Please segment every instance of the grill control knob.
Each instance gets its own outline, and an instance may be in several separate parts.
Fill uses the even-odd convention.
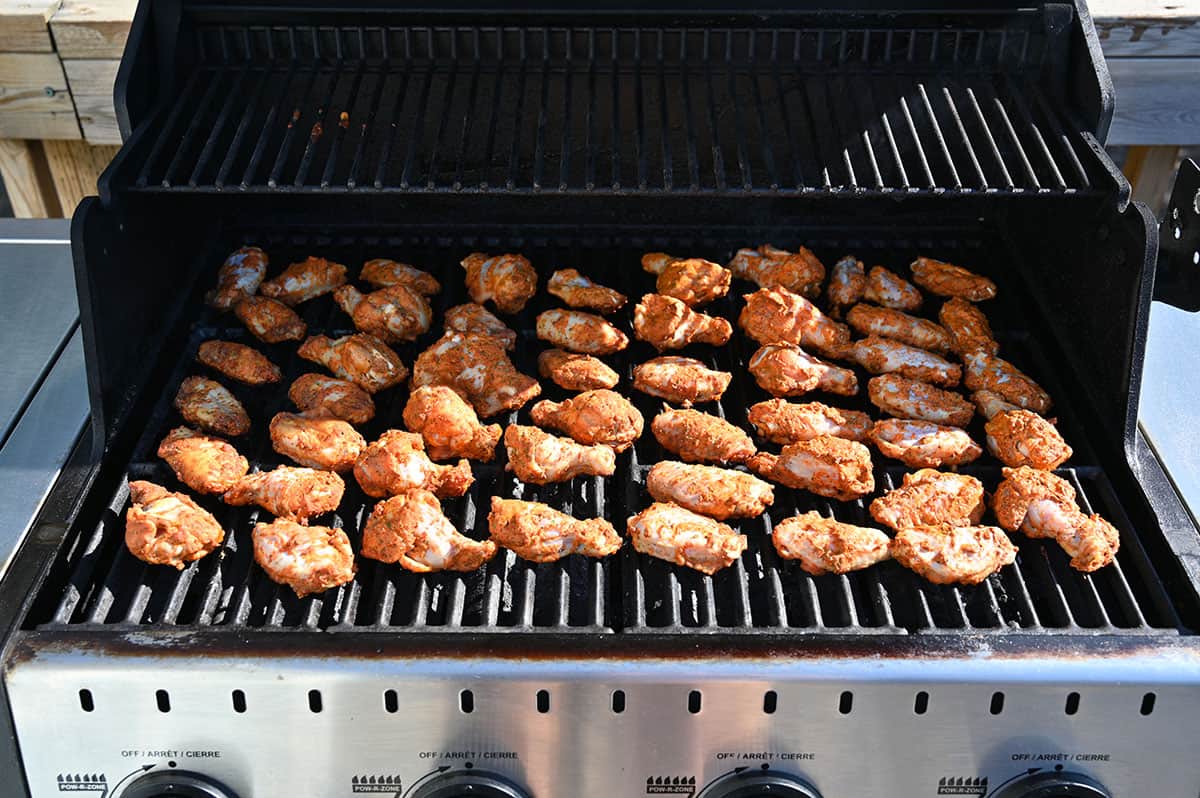
[[[237,794],[216,780],[194,772],[172,770],[153,773],[141,777],[128,785],[121,793],[121,798],[238,798]]]
[[[812,786],[800,778],[787,774],[771,771],[760,771],[747,770],[725,776],[710,784],[703,793],[704,798],[821,798],[820,793]]]
[[[1111,794],[1098,782],[1085,775],[1070,772],[1052,771],[1032,775],[1018,779],[1004,786],[995,794],[994,798],[1111,798]]]
[[[455,770],[441,773],[420,783],[410,798],[529,798],[528,793],[504,777],[490,772],[474,770]]]

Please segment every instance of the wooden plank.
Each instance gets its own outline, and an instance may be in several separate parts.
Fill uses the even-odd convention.
[[[97,193],[96,180],[119,150],[116,146],[93,146],[83,141],[46,141],[44,145],[46,159],[60,206],[64,214],[70,216],[82,198]]]
[[[1200,0],[1093,0],[1089,6],[1106,57],[1151,56],[1155,57],[1172,56],[1200,57]]]
[[[57,200],[56,191],[44,155],[41,142],[34,140],[0,139],[0,176],[16,217],[23,218],[61,217],[61,210]]]
[[[1133,59],[1112,59],[1108,64],[1115,88],[1116,106],[1108,141],[1109,145],[1200,145],[1200,70],[1200,58]]]
[[[78,139],[82,137],[61,63],[56,54],[12,53],[0,53],[0,138],[45,139]]]
[[[0,0],[0,52],[54,52],[54,46],[49,29],[49,21],[60,5],[59,0]]]
[[[136,0],[63,0],[61,6],[51,19],[50,28],[54,38],[56,50],[63,59],[119,59],[123,52],[136,5]]]
[[[120,144],[121,139],[114,108],[113,91],[119,61],[109,60],[68,60],[63,62],[75,108],[85,139],[92,144]]]

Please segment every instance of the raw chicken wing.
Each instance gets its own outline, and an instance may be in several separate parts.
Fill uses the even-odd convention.
[[[194,491],[206,494],[223,493],[235,485],[248,471],[248,461],[230,444],[222,439],[197,432],[185,427],[177,427],[169,432],[158,448],[157,455],[168,463],[178,479]]]
[[[269,430],[274,450],[303,466],[339,472],[349,471],[366,447],[366,441],[349,423],[340,419],[323,409],[316,409],[297,414],[283,412],[276,414],[271,420]]]
[[[628,399],[610,390],[602,389],[581,393],[561,403],[545,400],[540,401],[531,408],[531,418],[535,424],[560,430],[566,433],[578,443],[587,444],[598,444],[608,446],[618,453],[625,451],[642,435],[644,424],[643,416]]]
[[[346,269],[344,265],[321,258],[311,256],[300,262],[290,264],[284,272],[275,278],[264,282],[259,289],[263,296],[277,300],[289,306],[293,306],[331,292],[346,283]]]
[[[868,384],[868,392],[871,402],[882,411],[898,418],[917,419],[950,426],[967,426],[974,414],[974,406],[958,393],[941,389],[920,381],[909,378],[896,373],[891,373],[872,378]]]
[[[541,393],[541,387],[537,381],[518,371],[509,359],[500,341],[488,335],[473,333],[447,333],[418,356],[413,368],[412,386],[416,388],[427,385],[444,385],[454,390],[470,402],[480,417],[487,418],[505,411],[517,409]]]
[[[234,342],[212,340],[202,343],[198,349],[197,360],[207,366],[236,381],[255,386],[278,382],[281,378],[281,371],[270,360],[253,348]]]
[[[641,258],[644,271],[657,275],[656,284],[657,293],[678,299],[691,308],[702,306],[726,295],[732,281],[732,273],[718,264],[699,258],[678,258],[662,253],[648,253]]]
[[[610,522],[601,518],[581,520],[556,510],[542,503],[492,497],[488,523],[492,542],[511,550],[523,559],[540,563],[557,561],[572,554],[580,554],[590,557],[604,557],[616,552],[622,546],[622,540]]]
[[[423,386],[412,391],[403,413],[404,421],[409,430],[422,436],[428,456],[434,460],[464,458],[491,461],[502,432],[499,424],[482,425],[471,405],[452,389],[445,386]]]
[[[918,257],[911,265],[912,280],[918,285],[933,294],[948,297],[956,297],[973,302],[985,301],[995,297],[997,289],[995,283],[989,279],[956,265],[925,257]]]
[[[993,509],[1001,526],[1011,531],[1019,530],[1032,538],[1054,538],[1071,558],[1071,566],[1080,571],[1091,572],[1108,565],[1113,561],[1120,545],[1120,535],[1113,525],[1097,514],[1086,515],[1077,507],[1075,491],[1066,480],[1050,472],[1024,466],[1002,469],[1004,478],[995,493]]]
[[[516,332],[509,328],[497,317],[480,304],[474,303],[465,303],[449,309],[444,313],[444,331],[449,332],[468,332],[484,334],[497,339],[506,350],[512,351],[515,347],[517,336]]]
[[[1052,403],[1050,396],[1033,380],[1006,360],[977,351],[963,355],[965,370],[964,385],[972,391],[989,390],[999,394],[1003,399],[1024,409],[1043,414],[1050,410]]]
[[[265,276],[269,260],[265,252],[257,247],[250,246],[239,249],[227,257],[218,272],[218,286],[206,295],[207,302],[213,307],[221,311],[228,311],[245,299],[255,295]]]
[[[300,357],[323,365],[340,378],[353,382],[367,392],[373,394],[401,383],[410,374],[397,355],[382,341],[371,335],[360,333],[333,339],[321,335],[308,338],[297,350]]]
[[[851,256],[845,256],[835,263],[827,290],[827,296],[831,314],[839,318],[844,309],[860,302],[864,294],[867,281],[863,262]]]
[[[522,482],[539,485],[566,481],[580,475],[611,476],[615,471],[615,454],[610,447],[599,445],[582,445],[568,438],[557,437],[532,426],[511,425],[505,430],[504,439],[509,461],[506,470],[512,471]]]
[[[648,394],[689,408],[691,404],[719,400],[732,380],[732,374],[707,368],[700,360],[678,356],[659,356],[633,368],[633,388]]]
[[[872,425],[870,417],[864,412],[836,408],[817,402],[797,404],[779,398],[753,404],[748,410],[748,420],[760,436],[773,443],[786,444],[803,441],[827,435],[863,442],[867,437]]]
[[[832,436],[820,436],[809,440],[786,445],[779,455],[762,452],[750,458],[745,464],[755,473],[791,488],[807,490],[818,495],[843,501],[852,501],[873,492],[875,486],[869,449],[861,443]]]
[[[848,327],[827,317],[807,299],[784,288],[775,287],[762,289],[746,296],[746,304],[739,316],[738,323],[749,337],[761,344],[781,342],[807,346],[828,357],[844,357],[850,338],[850,331]]]
[[[342,499],[345,486],[341,477],[334,472],[288,466],[279,466],[271,471],[249,474],[239,480],[222,498],[225,503],[234,506],[256,504],[275,516],[304,523],[311,517],[336,510]]]
[[[633,324],[635,336],[640,340],[648,342],[658,350],[680,349],[692,343],[699,343],[720,346],[727,343],[732,333],[732,328],[728,321],[691,310],[686,304],[677,299],[659,294],[646,294],[635,307]]]
[[[890,540],[886,534],[875,528],[858,526],[827,518],[814,511],[788,518],[776,525],[772,532],[772,540],[778,554],[785,559],[798,560],[803,571],[815,575],[830,573],[843,574],[866,568],[890,558]]]
[[[646,477],[646,489],[658,502],[672,502],[695,512],[720,520],[758,517],[774,500],[773,486],[752,475],[729,469],[706,465],[688,464],[672,461],[660,461],[651,468]]]
[[[635,551],[710,575],[733,564],[740,558],[747,545],[747,539],[725,524],[670,503],[655,502],[649,507],[627,520],[627,529]]]
[[[547,291],[562,300],[570,307],[591,309],[603,314],[613,313],[625,305],[628,298],[619,292],[595,283],[574,269],[556,270],[551,276],[547,285]]]
[[[915,311],[922,305],[923,297],[916,287],[893,272],[881,266],[875,266],[869,272],[863,298],[869,302],[885,307],[903,311]]]
[[[173,402],[185,421],[208,432],[234,437],[242,435],[249,431],[251,424],[249,416],[239,401],[226,388],[214,381],[203,377],[191,376],[183,381]]]
[[[341,419],[354,424],[363,424],[371,420],[375,414],[375,406],[370,394],[351,381],[310,373],[297,378],[290,388],[288,395],[292,402],[302,411],[315,410],[324,410]]]
[[[651,426],[652,433],[662,447],[678,455],[685,462],[741,463],[751,457],[755,451],[754,443],[743,430],[719,417],[689,409],[677,410],[667,408],[653,419]]]
[[[875,335],[896,340],[909,345],[944,354],[951,349],[951,341],[949,333],[937,323],[910,315],[897,310],[861,303],[851,308],[846,318],[851,328],[864,335]]]
[[[476,541],[459,533],[444,513],[437,497],[427,490],[414,489],[376,504],[364,527],[361,552],[364,557],[388,563],[398,563],[407,570],[418,573],[445,571],[469,572],[475,570],[493,558],[497,550],[496,544],[489,541]]]
[[[963,430],[957,427],[945,426],[926,421],[905,419],[887,419],[876,422],[871,433],[871,440],[882,454],[902,462],[911,468],[936,468],[944,465],[955,466],[973,462],[982,454],[982,448]]]
[[[985,510],[983,485],[976,478],[966,475],[940,472],[932,469],[923,469],[905,475],[901,486],[872,501],[869,509],[872,517],[877,521],[895,530],[947,524],[955,526],[967,526],[978,524]]]
[[[615,387],[619,381],[619,375],[602,361],[590,355],[571,353],[555,348],[540,353],[538,357],[539,374],[550,379],[561,388],[572,391],[581,391]]]
[[[360,275],[360,279],[378,288],[396,285],[406,285],[425,296],[433,296],[440,292],[441,288],[440,284],[432,275],[409,264],[397,262],[389,259],[372,259],[364,263]]]
[[[334,291],[334,299],[342,310],[350,315],[356,328],[389,344],[411,341],[428,330],[432,322],[433,312],[428,300],[410,285],[400,284],[379,289],[365,295],[352,285],[345,285]]]
[[[853,356],[858,363],[872,373],[879,374],[896,372],[905,377],[945,387],[955,387],[962,377],[962,368],[929,351],[873,335],[853,343]]]
[[[982,414],[990,420],[985,424],[986,440],[989,450],[1006,465],[1011,467],[1028,466],[1043,470],[1053,470],[1068,460],[1073,452],[1052,422],[1030,411],[1024,410],[1003,400],[998,394],[987,390],[975,392],[972,397],[978,405]]]
[[[239,302],[234,308],[235,315],[240,319],[251,333],[262,342],[271,344],[303,339],[307,330],[306,324],[293,309],[276,300],[259,296],[251,296]]]
[[[943,524],[934,526],[902,529],[892,541],[892,556],[900,563],[935,584],[954,584],[975,585],[1015,561],[1017,550],[1002,530],[992,526],[958,526]]]
[[[306,526],[284,519],[277,519],[270,523],[257,523],[251,535],[255,560],[273,582],[291,587],[299,598],[323,592],[351,581],[356,571],[350,540],[343,530],[319,526]]]
[[[951,348],[957,355],[964,356],[973,352],[979,352],[989,355],[995,355],[999,349],[999,344],[995,339],[987,319],[983,312],[973,304],[960,298],[954,297],[945,302],[939,312],[939,319],[949,335]]]
[[[515,314],[521,311],[537,291],[537,274],[527,258],[518,254],[489,255],[477,252],[469,255],[460,262],[466,272],[465,281],[468,292],[475,303],[482,304],[491,300],[499,311],[508,314]]]
[[[799,346],[789,343],[779,342],[764,345],[753,354],[748,363],[748,369],[760,387],[775,396],[799,396],[816,389],[836,394],[850,396],[858,393],[857,377],[852,370],[838,367],[807,354]]]
[[[392,429],[384,432],[380,438],[368,445],[354,466],[354,476],[365,493],[376,498],[397,495],[409,490],[422,489],[431,491],[441,498],[461,496],[465,494],[474,480],[468,460],[460,459],[456,465],[439,465],[432,462],[424,450],[423,438],[415,433]]]
[[[812,299],[819,295],[821,284],[825,277],[825,267],[812,251],[802,246],[796,254],[765,243],[756,249],[743,248],[737,251],[729,265],[735,277],[753,282],[762,288],[779,286]]]
[[[134,481],[129,484],[131,506],[126,514],[125,543],[131,554],[145,562],[158,565],[170,565],[180,570],[188,563],[199,559],[217,549],[224,540],[224,530],[211,514],[184,494],[171,492],[156,484],[144,481]]]
[[[552,309],[538,315],[536,321],[536,331],[539,338],[566,350],[585,354],[602,355],[611,354],[625,349],[629,341],[625,334],[600,316],[575,310]]]

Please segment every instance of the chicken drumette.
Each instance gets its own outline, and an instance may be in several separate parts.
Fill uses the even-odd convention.
[[[1051,397],[1032,379],[1006,360],[978,351],[962,355],[965,366],[964,384],[971,391],[989,390],[998,394],[1005,400],[1021,408],[1043,414],[1049,411],[1052,405]]]
[[[773,486],[752,475],[729,469],[713,466],[666,461],[660,461],[651,468],[646,477],[646,488],[657,502],[672,502],[697,513],[718,519],[758,517],[774,500]]]
[[[235,485],[248,471],[248,461],[230,444],[222,439],[197,432],[185,427],[179,427],[170,431],[158,448],[157,455],[167,462],[179,480],[198,493],[223,493]]]
[[[627,529],[635,551],[710,575],[730,565],[739,559],[747,544],[746,538],[725,524],[670,503],[655,502],[649,507],[627,520]]]
[[[955,466],[973,462],[982,454],[982,448],[963,430],[957,427],[940,425],[932,422],[907,419],[888,419],[877,421],[871,431],[870,438],[878,450],[887,457],[896,459],[913,468],[936,468],[944,465]]]
[[[455,332],[484,334],[497,339],[506,350],[512,351],[515,347],[517,334],[497,317],[480,304],[472,303],[465,303],[449,309],[444,314],[444,330],[448,333]]]
[[[1006,465],[1011,467],[1028,466],[1043,470],[1053,470],[1068,460],[1073,452],[1052,422],[1030,411],[1024,410],[1006,401],[993,391],[976,391],[972,397],[985,417],[989,419],[985,425],[986,441],[989,451]]]
[[[760,436],[773,443],[786,444],[803,441],[826,435],[862,442],[866,440],[872,426],[871,418],[864,412],[836,408],[817,402],[797,404],[779,398],[753,404],[748,411],[748,420]]]
[[[279,466],[271,471],[249,474],[241,478],[222,498],[224,502],[233,506],[256,504],[275,516],[304,523],[311,517],[336,510],[341,501],[345,486],[341,477],[334,472],[288,466]]]
[[[619,374],[598,358],[588,355],[568,352],[556,348],[541,352],[538,357],[538,366],[539,374],[550,379],[561,388],[572,391],[580,391],[613,388],[619,383]]]
[[[863,297],[869,302],[888,308],[904,311],[913,311],[918,309],[923,301],[922,295],[916,287],[893,272],[881,266],[875,266],[869,271]]]
[[[323,365],[336,375],[357,385],[367,392],[373,394],[401,383],[409,374],[408,370],[393,351],[383,342],[371,335],[361,333],[334,339],[321,335],[308,338],[297,350],[300,357]]]
[[[813,511],[785,519],[772,529],[772,540],[776,550],[783,559],[798,560],[803,571],[815,575],[830,573],[843,574],[866,568],[890,558],[890,539],[886,534],[875,528],[858,526],[837,521]]]
[[[1074,488],[1064,479],[1050,472],[1024,466],[1002,469],[1004,478],[995,493],[993,506],[999,525],[1010,531],[1019,530],[1032,538],[1053,538],[1071,557],[1071,566],[1079,571],[1090,572],[1109,565],[1115,557],[1120,545],[1120,535],[1114,526],[1098,514],[1086,515],[1078,508]]]
[[[729,265],[735,277],[755,283],[761,288],[782,287],[814,300],[820,294],[820,287],[825,277],[825,267],[812,251],[803,246],[795,253],[774,247],[769,244],[764,244],[755,249],[745,248],[738,250]]]
[[[248,246],[239,249],[227,257],[218,272],[218,286],[206,295],[207,302],[213,307],[221,311],[229,311],[243,300],[256,294],[265,276],[269,260],[265,252],[258,247]]]
[[[509,359],[501,342],[491,336],[473,333],[448,333],[419,355],[414,364],[412,386],[416,388],[427,385],[444,385],[456,391],[471,403],[480,417],[487,418],[508,410],[517,409],[541,393],[541,388],[536,380],[518,371]]]
[[[846,256],[837,261],[833,269],[827,289],[827,296],[831,314],[839,318],[844,309],[860,302],[865,292],[867,280],[863,262],[852,256]]]
[[[693,404],[717,400],[723,395],[731,381],[733,374],[708,368],[698,359],[676,356],[660,356],[634,367],[632,374],[634,388],[647,394],[689,407]]]
[[[502,432],[499,424],[482,425],[471,405],[452,389],[445,386],[423,386],[412,391],[403,412],[403,419],[409,430],[421,435],[430,459],[466,458],[487,461],[492,460]]]
[[[191,498],[183,494],[171,492],[156,484],[144,481],[134,481],[129,484],[131,506],[126,513],[125,543],[132,555],[145,562],[158,565],[169,565],[182,570],[188,562],[198,560],[218,548],[224,540],[224,530],[210,513],[197,505]]]
[[[920,381],[893,373],[872,378],[868,384],[868,394],[871,402],[882,411],[898,418],[917,419],[950,426],[967,426],[974,414],[974,406],[958,393],[941,389]]]
[[[615,454],[609,446],[580,444],[570,439],[552,435],[534,426],[511,425],[505,430],[504,439],[508,457],[507,470],[513,472],[521,482],[539,485],[566,481],[580,475],[611,476],[615,471]]]
[[[580,554],[590,557],[603,557],[616,552],[622,546],[622,540],[610,522],[601,518],[581,520],[553,509],[543,503],[492,497],[488,523],[492,542],[511,550],[523,559],[540,563],[557,561],[571,554]]]
[[[354,383],[346,380],[312,373],[298,377],[289,389],[289,398],[301,411],[316,410],[324,410],[337,417],[353,424],[363,424],[371,420],[375,414],[375,406],[370,394]]]
[[[475,303],[482,304],[491,300],[499,311],[509,314],[518,314],[537,291],[537,275],[528,259],[518,254],[489,255],[477,252],[469,255],[460,262],[466,273],[465,281],[468,292]]]
[[[344,530],[319,526],[306,526],[284,519],[277,519],[270,523],[257,523],[251,535],[255,560],[273,582],[291,587],[299,598],[323,592],[351,581],[356,571],[353,553],[349,539]]]
[[[1017,550],[1002,530],[992,526],[971,526],[943,524],[931,526],[901,529],[891,543],[891,555],[901,564],[936,584],[978,584],[992,574],[1015,561]]]
[[[974,352],[980,352],[987,355],[995,355],[999,349],[999,344],[995,339],[987,319],[983,312],[973,304],[960,298],[952,298],[943,304],[939,312],[939,320],[948,333],[952,350],[961,357]]]
[[[796,344],[778,342],[764,345],[751,356],[747,367],[760,387],[772,395],[786,397],[799,396],[817,389],[831,393],[850,396],[858,393],[857,377],[852,370],[838,367],[807,354]]]
[[[556,429],[566,433],[577,442],[588,445],[597,444],[608,446],[618,453],[625,451],[642,435],[644,424],[642,415],[627,398],[611,390],[601,389],[581,393],[560,403],[547,400],[540,401],[531,408],[531,419],[537,425]]]
[[[197,360],[203,364],[239,382],[255,386],[278,382],[281,378],[281,371],[268,358],[252,348],[239,343],[213,340],[202,343],[198,349]]]
[[[659,252],[644,254],[641,260],[643,270],[656,275],[656,290],[659,294],[675,298],[693,308],[702,306],[726,295],[732,281],[732,273],[718,264],[699,258],[680,258]]]
[[[297,414],[283,412],[276,414],[271,420],[269,430],[273,448],[277,452],[303,466],[343,473],[350,470],[366,447],[366,441],[349,423],[321,408]]]
[[[433,462],[425,452],[423,438],[415,433],[393,429],[385,431],[381,437],[368,445],[353,467],[356,480],[365,493],[377,499],[419,489],[429,490],[440,498],[463,496],[475,480],[467,460],[461,458],[456,465],[440,465]]]
[[[995,283],[989,279],[956,265],[925,257],[918,257],[911,265],[912,280],[922,288],[936,295],[948,297],[956,297],[974,302],[989,300],[995,297],[997,289]]]
[[[251,424],[249,416],[239,401],[225,388],[215,381],[193,375],[182,382],[174,400],[175,406],[185,421],[208,432],[234,437],[242,435],[249,431]]]
[[[962,377],[962,368],[929,351],[873,335],[853,343],[853,354],[856,361],[873,374],[898,373],[905,377],[945,387],[955,387]]]
[[[951,350],[951,339],[949,333],[939,324],[892,309],[880,307],[864,303],[860,303],[852,307],[846,317],[848,324],[859,333],[865,335],[876,335],[935,352],[944,353]]]
[[[388,563],[398,563],[407,570],[418,573],[438,571],[472,572],[493,558],[497,550],[496,544],[489,541],[478,541],[462,535],[445,515],[437,497],[427,490],[415,489],[379,502],[372,511],[364,527],[361,552],[364,557]]]
[[[359,278],[377,288],[398,285],[406,285],[425,296],[433,296],[440,292],[441,288],[440,284],[432,275],[409,264],[398,262],[388,259],[372,259],[364,263]]]
[[[788,487],[807,490],[818,495],[843,501],[852,501],[873,492],[875,486],[869,449],[861,443],[832,436],[820,436],[809,440],[786,445],[779,455],[761,452],[746,460],[746,466],[759,475]]]
[[[352,285],[345,285],[334,291],[334,299],[342,310],[348,314],[359,331],[372,335],[386,343],[393,344],[413,340],[428,330],[432,322],[433,312],[428,300],[413,287],[405,283],[382,288],[365,295]]]
[[[850,331],[848,327],[827,317],[806,298],[780,287],[759,290],[746,296],[746,304],[739,316],[738,323],[749,337],[761,344],[781,342],[807,346],[828,357],[845,357],[850,339]]]
[[[686,462],[741,463],[751,457],[755,451],[754,443],[743,430],[721,418],[691,409],[677,410],[667,408],[652,420],[651,431],[662,447],[676,454]]]
[[[691,310],[686,304],[677,299],[659,294],[646,294],[635,307],[633,324],[635,336],[640,340],[648,342],[660,351],[682,348],[693,343],[699,343],[720,346],[728,342],[732,333],[732,328],[728,321]]]
[[[293,309],[276,300],[259,296],[251,296],[237,303],[234,308],[235,314],[252,334],[261,341],[271,344],[303,339],[307,330],[306,324]]]
[[[285,271],[275,278],[262,283],[259,290],[263,296],[277,300],[289,306],[293,306],[328,293],[345,284],[347,271],[345,266],[322,258],[309,256],[305,261],[290,264]]]
[[[560,299],[573,308],[582,308],[594,310],[602,314],[607,314],[615,312],[626,304],[628,298],[622,293],[595,283],[574,269],[556,270],[551,276],[547,284],[547,291]]]
[[[625,349],[629,342],[628,337],[608,321],[597,315],[574,310],[552,309],[538,315],[536,321],[536,331],[538,338],[547,341],[560,348],[573,352],[597,355],[611,354]]]
[[[967,475],[939,472],[931,468],[904,475],[903,484],[873,501],[869,507],[872,518],[895,530],[947,524],[954,526],[969,526],[978,524],[985,510],[984,489],[978,479]]]

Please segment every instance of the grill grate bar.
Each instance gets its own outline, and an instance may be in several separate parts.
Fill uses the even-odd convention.
[[[1016,131],[1009,115],[1000,98],[996,94],[993,86],[987,85],[986,90],[991,100],[991,104],[1000,120],[1006,133],[1016,150],[1017,155],[1028,180],[1032,187],[1036,189],[1041,189],[1042,185],[1031,163],[1019,136]]]
[[[350,111],[346,110],[338,114],[336,127],[333,132],[333,138],[326,156],[325,166],[321,173],[320,184],[323,188],[331,186],[339,161],[339,156],[352,121]],[[353,76],[346,105],[346,109],[354,109],[365,73],[365,64],[360,64]]]
[[[978,180],[978,188],[986,191],[989,187],[987,179],[974,146],[967,132],[956,102],[948,85],[940,83],[941,94],[946,103],[956,131],[967,154]]]
[[[175,127],[182,115],[185,108],[189,107],[192,95],[197,89],[201,82],[203,71],[196,71],[189,78],[180,95],[180,100],[168,114],[164,124],[164,133],[159,135],[156,139],[136,178],[136,185],[140,187],[148,186],[150,173],[154,165],[159,159],[166,145],[168,131]]]
[[[300,105],[296,105],[291,112],[267,180],[267,186],[272,187],[280,186],[280,178],[289,155],[300,123],[304,120],[304,110]],[[314,67],[309,70],[302,97],[307,97],[311,92],[321,71],[318,67]]]
[[[210,161],[220,134],[223,130],[235,104],[240,95],[243,84],[249,76],[250,71],[248,67],[240,70],[222,105],[221,109],[190,174],[187,181],[188,185],[194,187],[200,184],[199,177]],[[170,168],[166,179],[170,181]],[[182,153],[182,147],[177,155]]]
[[[408,136],[408,145],[399,182],[400,188],[407,188],[414,182],[413,167],[416,160],[426,115],[429,110],[429,103],[434,72],[432,68],[426,69],[416,107],[418,111],[413,117]]]
[[[376,188],[382,188],[385,184],[385,178],[395,140],[396,135],[401,123],[401,115],[407,99],[409,86],[412,74],[412,64],[406,59],[401,74],[401,81],[400,88],[396,95],[390,120],[388,125],[373,183]]]
[[[302,152],[301,159],[296,171],[296,176],[293,182],[294,186],[301,186],[305,184],[315,153],[326,130],[329,126],[326,119],[331,110],[338,83],[342,78],[343,72],[339,61],[338,67],[330,78],[328,92],[324,100],[317,107],[309,133],[307,142]],[[336,125],[335,130],[340,129],[340,125]]]
[[[955,189],[962,189],[962,184],[958,171],[948,147],[939,122],[928,95],[925,83],[918,83],[917,87],[921,102],[931,126],[940,151],[951,176],[951,187]]]
[[[1015,183],[1005,162],[998,145],[984,114],[973,87],[967,87],[965,91],[976,119],[983,133],[993,158],[1000,169],[1003,177],[1003,184],[1005,188],[1011,190],[1015,188]]]
[[[253,92],[248,99],[229,145],[214,180],[214,185],[219,189],[224,187],[235,162],[241,151],[241,147],[252,120],[260,106],[265,89],[269,82],[272,73],[271,69],[262,69],[261,74]],[[193,173],[197,181],[191,184],[194,188],[199,185],[199,169]]]

